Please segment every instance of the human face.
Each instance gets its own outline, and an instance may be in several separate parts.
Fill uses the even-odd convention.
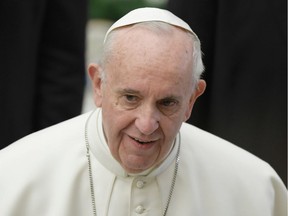
[[[109,148],[113,156],[122,166],[129,173],[138,173],[150,168],[161,163],[171,148],[182,123],[189,118],[195,100],[199,94],[197,91],[193,93],[191,67],[192,46],[187,42],[187,34],[184,38],[185,33],[175,28],[172,35],[160,37],[146,30],[135,28],[127,34],[117,36],[114,49],[116,54],[112,56],[105,68],[106,75],[106,79],[104,83],[99,80],[99,74],[100,68],[96,65],[91,65],[89,69],[89,73],[94,85],[96,105],[102,107],[103,123],[103,127]]]

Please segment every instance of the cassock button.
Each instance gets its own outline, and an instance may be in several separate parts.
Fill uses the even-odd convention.
[[[144,181],[140,180],[139,179],[136,183],[136,187],[140,189],[144,187]]]
[[[144,211],[145,210],[143,206],[140,205],[136,207],[135,212],[138,214],[142,214]]]

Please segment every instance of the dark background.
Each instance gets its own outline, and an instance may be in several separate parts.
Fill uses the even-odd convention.
[[[204,53],[204,63],[206,67],[204,78],[208,83],[206,91],[196,104],[191,118],[189,122],[228,140],[254,154],[269,163],[278,173],[287,185],[287,2],[283,0],[268,1],[256,0],[243,1],[239,0],[169,0],[167,8],[187,22],[198,35],[202,43],[202,49]]]

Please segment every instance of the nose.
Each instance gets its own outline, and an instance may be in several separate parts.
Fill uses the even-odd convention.
[[[160,113],[159,112],[157,109],[150,106],[145,106],[147,107],[142,107],[139,112],[135,121],[135,124],[137,128],[141,133],[145,135],[149,135],[151,134],[159,128]]]

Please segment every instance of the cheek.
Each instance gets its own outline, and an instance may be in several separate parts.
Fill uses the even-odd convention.
[[[103,114],[103,128],[104,132],[108,147],[114,158],[118,159],[118,151],[121,139],[119,134],[121,129],[118,124],[115,123],[118,122],[117,116],[115,116],[110,114],[109,110],[105,109],[104,108],[105,112],[101,113]]]
[[[175,138],[182,124],[182,122],[180,118],[179,117],[176,119],[169,119],[169,123],[168,121],[164,122],[162,122],[162,128],[163,132],[165,135],[165,143],[172,143]]]
[[[103,123],[104,131],[110,152],[117,161],[121,161],[121,155],[126,155],[125,150],[121,147],[123,147],[121,143],[123,143],[125,138],[125,129],[128,128],[132,121],[129,117],[129,115],[123,115],[123,113],[118,111],[118,112],[112,109],[105,109],[105,111],[103,114]]]
[[[123,130],[129,126],[131,124],[132,120],[131,115],[128,115],[116,109],[112,106],[104,106],[107,104],[103,104],[102,115],[103,113],[103,124],[107,141],[110,142],[109,145],[114,144],[112,145],[117,145],[114,143],[118,143],[120,142],[123,135]]]

